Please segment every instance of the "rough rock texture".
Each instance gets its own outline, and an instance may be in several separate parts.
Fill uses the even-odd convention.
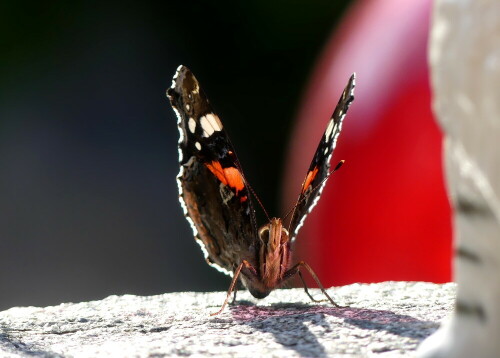
[[[18,307],[0,312],[0,357],[155,357],[178,356],[255,357],[267,356],[274,357],[375,356],[385,357],[412,356],[419,342],[436,330],[442,318],[451,312],[455,293],[455,284],[438,285],[429,283],[388,282],[368,285],[353,285],[329,289],[329,293],[341,304],[349,305],[349,308],[334,308],[324,303],[318,304],[311,303],[302,289],[276,290],[266,299],[255,302],[246,291],[239,292],[238,302],[214,318],[208,314],[217,311],[226,293],[175,293],[146,297],[130,296],[112,296],[100,301],[63,304],[46,308]],[[318,299],[322,296],[317,290],[313,290]]]
[[[446,326],[422,346],[422,357],[498,357],[500,352],[500,217],[500,2],[493,0],[437,0],[434,4],[433,20],[430,35],[430,59],[435,113],[446,134],[445,156],[448,186],[454,206],[455,245],[457,254],[455,261],[455,275],[458,285],[457,312]]]

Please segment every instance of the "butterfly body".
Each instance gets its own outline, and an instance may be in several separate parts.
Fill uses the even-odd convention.
[[[275,288],[281,284],[289,265],[291,253],[289,237],[287,229],[283,227],[281,219],[277,218],[272,218],[268,224],[262,226],[258,231],[259,239],[259,249],[256,258],[256,271],[246,267],[242,271],[242,281],[254,297],[259,298],[265,298]]]
[[[289,229],[285,228],[281,219],[272,217],[267,224],[258,227],[251,195],[253,193],[246,180],[236,154],[223,125],[191,71],[184,66],[179,66],[167,95],[178,118],[180,170],[177,179],[181,206],[208,263],[223,272],[234,277],[227,297],[239,279],[255,298],[263,298],[297,272],[302,279],[299,268],[304,266],[322,287],[312,270],[306,263],[301,262],[291,267],[291,245],[306,216],[315,205],[330,173],[330,159],[346,112],[353,99],[354,75],[350,79],[341,97],[319,144],[308,171],[291,218]],[[333,302],[323,289],[324,294]]]

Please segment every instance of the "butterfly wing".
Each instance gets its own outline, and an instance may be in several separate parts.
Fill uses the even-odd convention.
[[[326,179],[330,172],[330,160],[336,145],[336,142],[342,127],[342,122],[348,110],[350,104],[354,99],[355,74],[352,74],[341,96],[318,146],[302,186],[297,203],[294,210],[290,224],[290,231],[292,234],[292,241],[294,240],[308,213],[310,213],[316,204],[326,183]]]
[[[173,79],[171,88],[167,91],[167,95],[178,118],[180,171],[177,177],[179,192],[179,199],[185,215],[192,228],[195,238],[202,248],[207,262],[221,271],[230,275],[241,262],[242,258],[249,260],[256,255],[254,245],[257,235],[254,210],[241,168],[231,143],[218,116],[214,112],[193,73],[184,66],[179,66]]]

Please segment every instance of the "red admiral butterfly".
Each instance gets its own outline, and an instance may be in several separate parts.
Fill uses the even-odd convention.
[[[200,244],[208,264],[233,277],[225,302],[216,314],[222,312],[233,290],[235,294],[238,277],[255,298],[264,298],[274,289],[296,274],[302,279],[306,293],[313,301],[318,302],[309,294],[300,270],[306,268],[333,306],[339,307],[330,297],[309,265],[302,261],[291,267],[291,245],[306,216],[316,204],[329,175],[342,166],[343,161],[330,173],[330,160],[348,108],[354,98],[355,74],[350,77],[318,146],[304,181],[287,230],[280,218],[273,218],[259,229],[257,225],[251,194],[258,200],[246,180],[232,145],[220,119],[214,112],[197,80],[188,68],[179,65],[167,95],[178,118],[180,171],[177,177],[179,199],[185,215],[192,228],[196,241]]]

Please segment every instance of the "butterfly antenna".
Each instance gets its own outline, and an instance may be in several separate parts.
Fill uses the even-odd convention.
[[[268,221],[270,221],[270,218],[265,208],[260,199],[255,192],[251,186],[245,178],[245,182],[250,192],[256,200],[262,209]]]
[[[311,190],[311,194],[319,189],[323,184],[329,177],[331,175],[335,172],[341,168],[345,161],[346,160],[341,160],[332,171],[330,171],[322,181]],[[290,214],[294,213],[299,204],[305,200],[310,196],[304,196],[303,198],[297,201],[295,205],[291,208],[283,218],[284,221]],[[289,224],[288,230],[290,230],[291,221]],[[299,197],[300,199],[300,194]]]
[[[257,201],[266,216],[266,217],[270,222],[270,218],[261,201],[249,183],[244,174],[238,159],[236,153],[232,152],[235,158],[235,163],[239,171],[242,176],[246,186],[247,186],[250,192]],[[255,213],[252,209],[252,212],[251,219],[253,223],[255,228],[258,228]],[[231,141],[227,138],[228,142],[232,145]]]

